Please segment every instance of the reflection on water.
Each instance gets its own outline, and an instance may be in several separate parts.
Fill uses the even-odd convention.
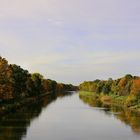
[[[57,99],[57,97],[69,96],[73,93],[72,92],[69,92],[65,93],[57,93],[54,95],[48,95],[44,97],[38,101],[34,103],[27,104],[27,105],[21,108],[20,109],[6,115],[0,117],[0,140],[21,140],[22,138],[22,137],[26,136],[27,130],[27,129],[30,125],[33,120],[39,116],[43,109],[44,108],[46,108],[49,104]]]
[[[45,139],[52,140],[94,140],[92,139],[99,140],[125,140],[123,139],[132,140],[140,140],[140,117],[138,113],[125,110],[119,107],[104,105],[100,102],[93,99],[89,97],[79,97],[79,95],[74,92],[76,94],[72,94],[72,92],[68,93],[58,93],[54,95],[48,96],[42,98],[37,102],[28,104],[18,110],[14,111],[11,113],[0,117],[0,140],[47,140]],[[130,126],[131,126],[133,131],[131,131]]]
[[[94,98],[87,96],[79,96],[80,99],[86,104],[90,105],[92,107],[99,107],[103,110],[101,111],[104,111],[106,115],[112,115],[119,120],[127,125],[131,126],[133,132],[136,134],[140,135],[140,113],[136,112],[126,109],[122,108],[122,107],[110,105],[106,105],[100,102],[99,100],[95,100]]]

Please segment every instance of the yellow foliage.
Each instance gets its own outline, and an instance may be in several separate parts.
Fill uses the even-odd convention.
[[[137,99],[135,95],[132,95],[128,96],[125,102],[125,104],[128,106],[126,107],[133,106],[136,104],[137,104]]]
[[[122,78],[119,83],[119,87],[123,88],[123,86],[124,88],[127,83],[126,79],[124,78]]]
[[[131,94],[136,95],[140,95],[140,79],[137,79],[133,80],[133,83],[131,89]]]
[[[101,99],[102,102],[111,102],[112,101],[112,97],[110,96],[102,96]]]

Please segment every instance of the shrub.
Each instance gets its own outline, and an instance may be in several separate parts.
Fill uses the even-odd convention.
[[[102,96],[101,99],[102,102],[111,102],[112,101],[112,97],[110,96]]]
[[[138,102],[137,98],[135,97],[137,96],[131,95],[127,97],[125,104],[127,107],[133,106],[137,104]]]

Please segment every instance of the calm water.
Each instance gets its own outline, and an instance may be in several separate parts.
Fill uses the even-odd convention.
[[[78,93],[68,94],[67,96],[63,96],[63,94],[58,95],[53,97],[46,97],[39,102],[31,105],[28,105],[19,110],[1,118],[0,121],[0,140],[125,140],[123,139],[132,140],[140,140],[140,117],[137,113],[133,113],[128,111],[125,111],[119,108],[111,107],[104,107],[100,104],[87,98],[82,98],[80,99]]]

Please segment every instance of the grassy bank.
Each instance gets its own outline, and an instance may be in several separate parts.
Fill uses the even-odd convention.
[[[111,105],[120,106],[124,108],[130,109],[136,111],[140,112],[140,100],[136,100],[138,99],[136,97],[131,95],[132,96],[128,95],[130,96],[122,96],[111,94],[107,95],[103,94],[97,94],[94,92],[80,91],[79,96],[83,97],[87,97],[93,99],[93,100],[97,100],[104,104],[110,105],[111,107]]]

